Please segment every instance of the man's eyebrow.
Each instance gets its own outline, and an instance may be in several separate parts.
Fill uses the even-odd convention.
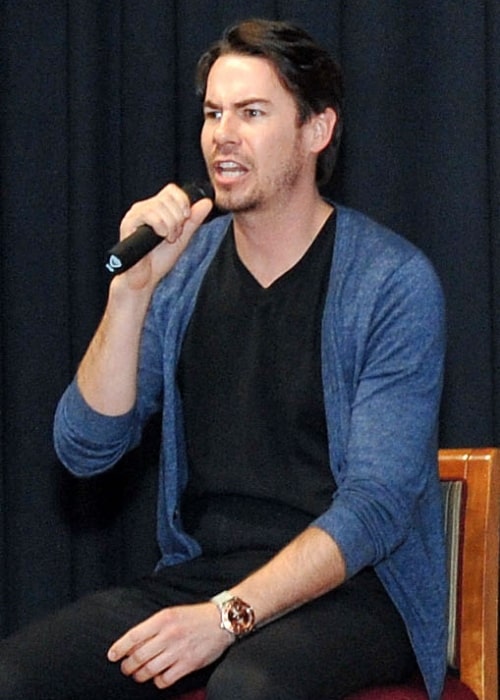
[[[251,97],[239,101],[234,104],[235,108],[240,108],[248,106],[254,104],[270,104],[271,101],[265,98],[255,97]],[[205,109],[206,108],[218,109],[221,106],[211,100],[205,100],[203,105]]]

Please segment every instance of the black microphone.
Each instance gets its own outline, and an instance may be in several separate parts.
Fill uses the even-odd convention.
[[[131,267],[141,259],[155,247],[165,240],[165,238],[156,234],[152,227],[145,224],[138,227],[132,234],[116,244],[108,251],[107,261],[105,266],[108,271],[114,275],[123,273]],[[192,182],[182,186],[183,191],[187,194],[191,205],[202,199],[207,197],[213,200],[214,194],[212,186],[208,183],[202,183]]]

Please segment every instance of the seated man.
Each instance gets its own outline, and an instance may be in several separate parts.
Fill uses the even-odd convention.
[[[218,207],[227,213],[203,224],[213,204],[207,197],[191,205],[184,191],[171,183],[150,199],[135,204],[122,220],[122,240],[146,223],[164,240],[126,271],[113,277],[103,320],[57,410],[54,439],[61,459],[76,475],[89,476],[109,468],[138,443],[150,415],[162,410],[163,429],[159,483],[158,541],[163,555],[153,574],[130,585],[91,595],[2,642],[0,653],[0,695],[2,699],[164,698],[199,684],[206,684],[209,700],[338,699],[366,685],[399,681],[420,668],[432,700],[438,700],[445,670],[445,569],[436,437],[443,364],[443,302],[439,284],[429,262],[413,245],[360,214],[324,199],[317,188],[331,176],[341,132],[342,94],[340,71],[329,55],[298,27],[285,23],[250,19],[233,27],[200,58],[197,80],[204,111],[201,146]]]

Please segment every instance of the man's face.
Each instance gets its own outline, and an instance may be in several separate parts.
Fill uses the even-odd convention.
[[[208,171],[216,192],[216,200],[219,207],[236,212],[254,211],[285,204],[294,193],[304,178],[310,179],[311,171],[304,172],[303,166],[307,153],[304,136],[304,126],[299,126],[295,99],[280,83],[273,65],[264,58],[229,54],[217,59],[209,72],[204,105],[204,123],[201,134],[201,144]]]

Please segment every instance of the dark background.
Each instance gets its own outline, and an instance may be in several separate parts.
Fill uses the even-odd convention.
[[[193,89],[193,71],[198,56],[228,23],[249,16],[296,20],[338,57],[346,75],[346,129],[339,169],[326,193],[379,219],[419,245],[434,262],[443,284],[448,306],[448,361],[441,422],[441,446],[479,446],[500,444],[500,172],[500,3],[496,0],[344,0],[312,1],[120,0],[0,0],[0,252],[0,630],[2,634],[86,591],[147,572],[155,560],[156,434],[154,426],[143,447],[127,457],[112,473],[89,481],[75,481],[59,465],[52,447],[52,419],[56,402],[70,379],[103,311],[108,281],[103,263],[106,251],[116,239],[120,218],[133,201],[150,195],[171,179],[182,181],[203,171],[197,143],[201,111]]]

